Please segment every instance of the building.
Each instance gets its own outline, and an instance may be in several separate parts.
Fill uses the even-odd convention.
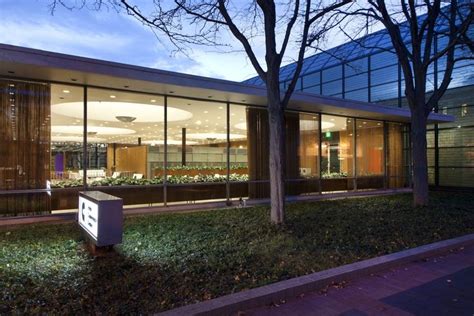
[[[30,215],[77,209],[77,192],[87,189],[96,189],[121,197],[128,208],[200,201],[268,198],[269,194],[268,145],[268,130],[265,89],[258,86],[157,70],[7,45],[0,45],[0,216]],[[329,96],[300,92],[293,94],[287,114],[287,191],[288,195],[319,194],[326,192],[410,187],[410,152],[408,144],[409,112],[407,108],[369,103],[375,96],[349,101],[349,72],[344,65],[334,66],[320,72],[311,85],[326,93],[326,82],[333,81],[336,90]],[[451,116],[435,113],[429,117],[432,124],[453,121]],[[306,71],[301,82],[306,90],[315,73]],[[370,74],[359,73],[352,75],[373,78],[376,69],[370,66]],[[342,82],[346,82],[344,89],[336,88]],[[374,65],[378,59],[366,57]],[[343,77],[336,69],[346,69]]]
[[[403,74],[396,55],[386,50],[392,48],[391,41],[388,32],[384,29],[360,39],[364,44],[364,48],[358,42],[349,42],[322,53],[311,56],[305,59],[296,90],[351,100],[370,102],[401,108],[408,108],[404,95],[404,81]],[[429,182],[432,186],[474,188],[474,60],[466,60],[457,63],[454,69],[449,89],[440,102],[436,111],[454,116],[455,122],[428,125],[428,160]],[[446,59],[441,59],[432,65],[427,79],[427,92],[433,91],[444,72]],[[281,68],[281,89],[285,89],[295,68],[295,63]],[[438,37],[432,47],[434,52],[444,49],[447,43],[447,37]],[[244,81],[249,84],[262,85],[260,78],[257,77]],[[409,30],[405,29],[404,37],[409,40]],[[467,50],[461,53],[458,49],[457,54],[471,54]],[[474,35],[474,28],[470,27],[471,39]]]

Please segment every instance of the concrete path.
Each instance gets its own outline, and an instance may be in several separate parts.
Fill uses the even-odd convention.
[[[413,262],[368,276],[355,279],[348,283],[336,284],[321,291],[308,293],[291,300],[270,306],[266,306],[238,313],[242,315],[340,315],[346,316],[379,315],[474,315],[474,246],[468,246],[446,254],[442,256],[436,256],[425,260]]]

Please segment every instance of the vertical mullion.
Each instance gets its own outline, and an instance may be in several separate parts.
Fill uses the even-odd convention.
[[[342,91],[341,95],[342,93],[342,98],[345,99],[345,82],[346,78],[345,73],[345,63],[343,63],[341,64],[342,70]]]
[[[368,80],[367,85],[368,83],[368,102],[371,102],[371,57],[370,55],[366,58],[368,58],[367,71],[368,76]]]
[[[388,187],[389,176],[388,173],[388,165],[387,167],[388,159],[387,161],[388,155],[388,128],[388,123],[385,121],[383,121],[383,148],[384,156],[383,160],[384,164],[384,188],[387,189]]]
[[[322,115],[323,114],[319,113],[318,124],[318,140],[319,144],[318,149],[318,162],[319,172],[318,170],[319,176],[319,193],[322,194],[322,174],[321,170],[322,162]]]
[[[167,103],[168,99],[166,94],[164,97],[164,161],[163,176],[164,174],[163,183],[163,196],[164,206],[167,206],[167,122]]]
[[[400,63],[398,61],[397,65],[398,75],[398,93],[397,91],[398,97],[398,107],[401,108],[402,106],[402,81],[401,77],[402,75],[402,71]]]
[[[83,188],[85,191],[88,189],[87,182],[87,169],[88,165],[87,152],[87,103],[88,93],[87,86],[83,86]]]
[[[226,112],[227,110],[226,117],[226,124],[227,144],[227,149],[226,162],[227,166],[226,183],[226,203],[229,207],[231,205],[230,196],[230,104],[231,103],[227,102],[226,107]]]
[[[353,148],[354,146],[352,153],[353,151],[353,181],[354,191],[358,190],[357,189],[357,136],[356,138],[357,133],[357,129],[356,118],[351,118],[351,119],[353,126]]]
[[[439,127],[438,123],[434,123],[434,143],[435,149],[434,158],[435,168],[434,172],[435,176],[435,186],[439,186]],[[434,90],[436,91],[438,88],[438,60],[437,58],[434,62]],[[435,36],[434,45],[433,50],[434,48],[434,53],[435,55],[438,51],[438,47],[437,42],[438,39],[436,34]],[[438,111],[438,103],[436,103],[434,109],[437,114]]]

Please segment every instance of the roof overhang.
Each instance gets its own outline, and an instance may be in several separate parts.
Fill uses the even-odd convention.
[[[0,77],[61,83],[78,84],[91,86],[157,94],[168,95],[173,91],[173,96],[178,96],[253,105],[266,106],[266,88],[236,82],[191,75],[81,57],[15,46],[0,44]],[[410,114],[408,109],[371,103],[363,102],[299,92],[295,92],[290,100],[289,109],[312,112],[322,112],[326,114],[342,115],[372,119],[405,122],[409,122]],[[432,113],[429,118],[430,123],[438,123],[455,121],[453,116]]]

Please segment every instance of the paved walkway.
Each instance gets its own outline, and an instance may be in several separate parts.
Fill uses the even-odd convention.
[[[250,310],[239,314],[246,315],[336,315],[350,316],[373,315],[474,315],[474,246],[468,246],[441,256],[437,256],[421,261],[412,262],[401,266],[368,276],[359,278],[345,284],[337,284],[321,291],[308,293],[299,297],[277,305],[262,307]]]

